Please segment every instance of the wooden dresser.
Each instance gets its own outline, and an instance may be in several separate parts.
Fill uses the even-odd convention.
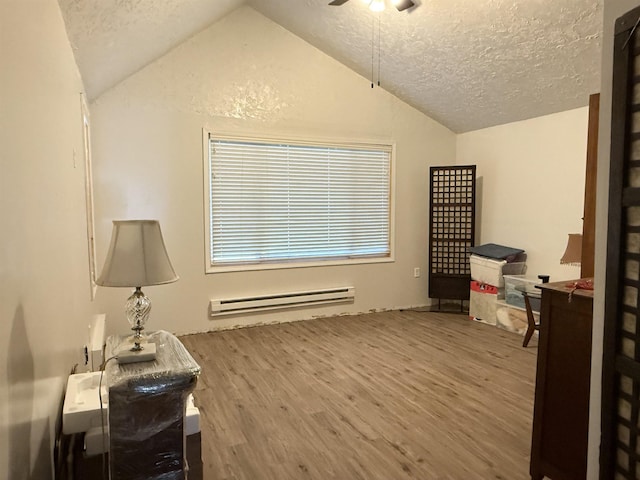
[[[571,289],[566,287],[567,281],[539,285],[542,294],[533,426],[530,471],[532,479],[537,480],[547,477],[556,480],[577,480],[586,478],[591,351],[593,291],[577,290],[570,295]]]

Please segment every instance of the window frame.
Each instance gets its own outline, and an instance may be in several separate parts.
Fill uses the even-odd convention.
[[[85,203],[87,230],[87,237],[90,295],[91,302],[95,300],[97,290],[96,277],[97,279],[96,254],[95,229],[95,218],[94,195],[92,165],[90,113],[86,97],[84,93],[80,93],[80,99],[82,130],[84,169],[85,191]]]
[[[205,273],[210,274],[215,273],[283,269],[366,264],[387,263],[395,262],[395,153],[396,147],[395,142],[380,140],[362,140],[350,141],[322,138],[304,138],[289,136],[241,135],[221,131],[216,128],[215,133],[211,129],[203,128],[202,133],[203,163],[204,237],[205,263]],[[281,143],[290,145],[327,146],[342,148],[362,148],[383,149],[389,151],[390,158],[389,185],[389,255],[385,256],[350,258],[343,258],[303,260],[290,260],[278,262],[243,263],[224,265],[212,265],[211,258],[211,165],[209,155],[209,139],[248,142]]]

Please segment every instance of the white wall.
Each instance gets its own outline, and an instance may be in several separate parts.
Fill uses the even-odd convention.
[[[111,231],[111,219],[155,217],[160,220],[170,257],[181,279],[177,283],[146,289],[155,306],[149,326],[179,333],[205,331],[242,324],[309,318],[315,316],[423,305],[427,304],[428,224],[428,166],[455,162],[455,134],[379,88],[370,89],[370,82],[251,9],[243,6],[99,97],[91,104],[96,188],[98,270],[102,266]],[[204,275],[204,240],[202,149],[202,127],[233,132],[347,139],[378,139],[396,141],[396,263],[260,271]],[[354,304],[212,320],[207,315],[208,300],[212,298],[335,286],[355,285],[357,300]],[[108,316],[109,330],[126,332],[127,325],[121,312],[128,290],[100,288],[97,295]],[[413,267],[421,267],[424,276],[414,280]]]
[[[527,254],[527,275],[549,274],[552,281],[579,278],[580,268],[559,264],[566,245],[568,233],[582,233],[588,114],[588,107],[577,109],[461,134],[457,138],[457,164],[477,164],[479,197],[477,207],[479,214],[476,244],[493,243],[524,249]]]
[[[59,8],[56,0],[0,0],[0,216],[2,227],[0,240],[0,478],[13,480],[53,478],[51,461],[54,444],[55,426],[65,381],[73,365],[81,360],[80,353],[87,334],[86,328],[93,310],[90,296],[85,212],[84,175],[79,96],[82,86]],[[74,151],[79,154],[74,166]]]

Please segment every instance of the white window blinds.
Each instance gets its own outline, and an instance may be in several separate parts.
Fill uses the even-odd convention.
[[[209,138],[210,182],[210,260],[212,266],[224,265],[345,259],[390,256],[391,146],[342,147],[229,140]]]

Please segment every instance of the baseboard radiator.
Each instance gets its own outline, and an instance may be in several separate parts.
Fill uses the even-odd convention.
[[[346,303],[353,302],[355,298],[355,287],[339,287],[329,289],[295,292],[290,292],[278,294],[210,300],[209,309],[210,317],[235,314],[241,314],[288,308],[293,308],[325,304],[338,303]]]

